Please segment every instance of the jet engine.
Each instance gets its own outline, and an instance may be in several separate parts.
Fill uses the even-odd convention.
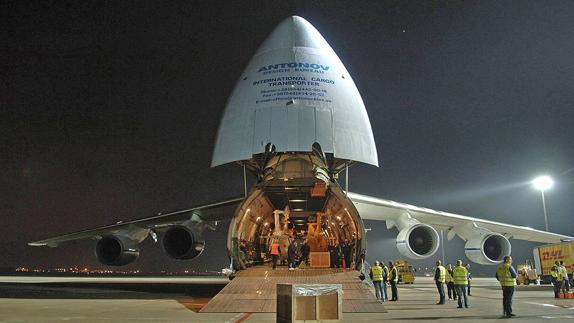
[[[172,258],[182,260],[192,259],[200,255],[203,251],[205,247],[205,242],[201,237],[197,230],[193,230],[193,225],[177,225],[169,228],[165,233],[162,240],[163,250]]]
[[[508,239],[502,235],[490,232],[484,234],[476,235],[466,241],[465,248],[465,253],[467,257],[475,263],[488,265],[489,264],[493,264],[502,263],[504,256],[509,255],[511,251],[511,245]]]
[[[411,259],[422,259],[430,257],[438,250],[440,242],[439,234],[437,232],[434,228],[428,225],[420,223],[402,228],[399,233],[396,240],[397,249],[402,255]]]
[[[130,238],[122,236],[105,236],[97,242],[95,249],[95,253],[99,262],[105,265],[116,266],[120,266],[128,264],[136,260],[139,255],[139,251],[138,242],[130,239]]]

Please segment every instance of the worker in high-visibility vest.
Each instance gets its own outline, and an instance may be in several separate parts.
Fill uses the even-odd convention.
[[[270,247],[270,253],[272,260],[272,266],[273,270],[275,270],[280,254],[281,251],[278,239],[274,239]]]
[[[392,296],[390,301],[398,301],[398,291],[397,287],[398,281],[398,272],[397,268],[391,261],[388,262],[390,270],[389,277],[389,281],[391,285],[391,292]]]
[[[458,297],[458,308],[462,308],[462,301],[464,297],[464,305],[467,309],[469,307],[468,298],[466,289],[468,282],[468,273],[467,268],[463,266],[461,260],[457,260],[456,265],[453,269],[453,276],[455,289]]]
[[[515,316],[512,312],[512,300],[516,283],[517,272],[512,266],[512,260],[511,256],[505,256],[504,261],[498,268],[496,272],[496,277],[500,284],[502,288],[503,294],[503,306],[504,316],[508,318]]]
[[[555,298],[560,298],[560,292],[562,288],[564,277],[563,278],[563,273],[560,268],[559,261],[555,261],[555,265],[551,268],[551,272],[552,282],[554,286],[554,292]]]
[[[437,260],[436,263],[436,268],[434,278],[439,294],[439,302],[436,304],[439,305],[445,304],[445,295],[444,286],[446,278],[446,268],[442,266],[441,260]]]
[[[373,283],[375,290],[375,295],[378,301],[384,302],[385,296],[382,289],[383,277],[383,269],[380,265],[380,261],[375,261],[374,265],[371,268],[370,273],[370,277]]]
[[[447,288],[449,300],[453,299],[455,300],[457,299],[456,292],[454,288],[454,280],[452,276],[452,269],[453,269],[451,264],[448,264],[446,268],[446,273],[445,282],[447,286]]]

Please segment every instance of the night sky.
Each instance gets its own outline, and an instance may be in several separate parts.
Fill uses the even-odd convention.
[[[243,195],[242,168],[233,164],[210,169],[210,161],[218,124],[231,89],[257,48],[278,23],[292,14],[304,17],[322,33],[351,73],[367,107],[379,154],[380,168],[356,164],[350,170],[350,191],[475,217],[544,229],[540,194],[527,183],[537,174],[548,173],[558,182],[546,195],[551,231],[574,236],[574,18],[574,1],[366,1],[365,2],[305,1],[218,2],[214,1],[123,1],[115,3],[104,1],[1,1],[0,13],[0,267],[25,265],[50,267],[77,265],[97,266],[92,241],[73,242],[56,249],[26,247],[27,242],[69,232]],[[216,232],[208,232],[206,253],[194,260],[178,263],[163,254],[160,246],[146,241],[139,261],[126,267],[158,272],[163,269],[219,269],[225,266],[226,223]],[[398,258],[394,242],[396,230],[386,230],[384,223],[368,222],[369,260]],[[463,243],[458,237],[444,246],[448,261],[463,257]],[[530,257],[533,244],[512,240],[515,260]],[[435,258],[415,262],[416,266],[427,266],[440,256],[440,249]],[[494,268],[477,266],[475,271],[491,272]]]

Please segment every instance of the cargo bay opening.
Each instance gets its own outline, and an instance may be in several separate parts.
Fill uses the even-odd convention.
[[[314,151],[310,153],[274,153],[271,146],[268,153],[255,156],[246,167],[257,176],[257,182],[242,204],[237,209],[230,224],[227,242],[227,248],[235,270],[240,270],[259,265],[271,266],[270,246],[275,240],[280,246],[280,254],[278,266],[289,267],[289,250],[295,257],[294,267],[298,269],[340,267],[359,269],[365,256],[366,244],[364,226],[352,202],[348,199],[336,180],[340,172],[348,165],[349,161],[340,161],[322,154],[318,146],[314,144]]]

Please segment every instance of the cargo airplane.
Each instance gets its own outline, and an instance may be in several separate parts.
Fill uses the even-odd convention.
[[[293,15],[280,23],[259,48],[240,77],[228,101],[219,127],[211,167],[237,162],[255,177],[255,185],[244,196],[178,211],[77,232],[30,243],[28,245],[54,247],[71,240],[94,239],[96,257],[103,265],[125,265],[138,259],[141,243],[149,237],[160,244],[169,257],[183,260],[198,257],[206,246],[202,233],[222,219],[230,221],[227,238],[227,249],[232,269],[239,270],[270,261],[266,252],[271,239],[277,238],[285,246],[298,236],[306,237],[312,255],[327,254],[329,245],[347,241],[352,247],[351,267],[362,271],[367,247],[367,242],[363,220],[385,221],[388,229],[394,228],[398,231],[396,246],[401,254],[412,259],[425,259],[435,254],[441,242],[437,230],[446,230],[448,240],[458,236],[466,242],[464,250],[469,260],[481,264],[497,264],[512,251],[509,238],[555,244],[573,237],[430,209],[350,192],[339,184],[339,177],[347,174],[349,165],[358,162],[378,166],[378,156],[367,110],[350,74],[323,36],[305,19]]]

